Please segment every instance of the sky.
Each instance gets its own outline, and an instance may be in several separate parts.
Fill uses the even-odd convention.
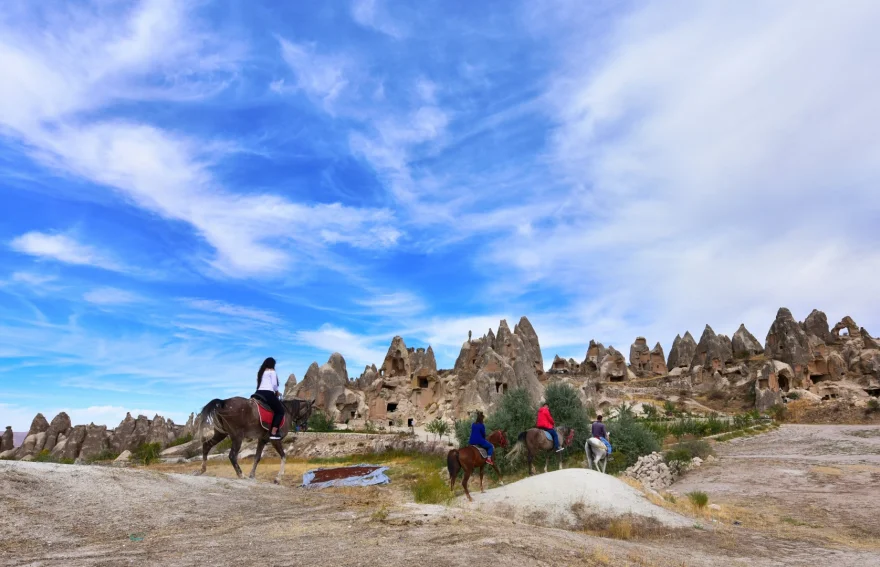
[[[450,368],[467,336],[528,315],[539,336],[547,365],[555,354],[583,360],[590,338],[626,352],[636,335],[669,348],[677,332],[699,335],[707,322],[719,333],[732,334],[742,322],[762,341],[779,307],[789,307],[800,321],[814,308],[824,309],[832,323],[848,313],[875,335],[880,334],[880,104],[880,2],[523,1],[437,1],[335,0],[321,3],[244,0],[43,1],[7,0],[0,15],[0,376],[0,424],[25,431],[35,413],[68,412],[75,423],[117,424],[128,411],[182,420],[212,398],[251,394],[262,359],[275,356],[282,379],[340,351],[353,378],[368,364],[381,364],[392,337],[401,334],[409,347],[433,346],[440,368]]]

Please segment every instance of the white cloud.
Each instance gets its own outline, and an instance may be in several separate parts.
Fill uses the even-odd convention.
[[[356,303],[362,306],[370,308],[371,313],[385,317],[415,316],[423,312],[426,307],[423,301],[418,297],[411,293],[403,291],[393,292],[394,293],[379,294],[363,299],[355,300]]]
[[[376,336],[372,337],[354,334],[344,329],[326,323],[316,330],[304,330],[296,333],[296,339],[301,343],[328,353],[339,352],[345,357],[351,378],[356,378],[360,372],[359,367],[375,364],[380,365],[384,359],[387,347],[383,349],[380,345],[384,343],[390,343],[390,337]],[[318,361],[319,365],[325,361]]]
[[[1,427],[11,426],[15,432],[27,432],[33,419],[37,413],[42,413],[46,419],[50,421],[60,412],[66,412],[70,418],[73,425],[87,425],[93,423],[97,425],[105,425],[109,428],[116,428],[129,411],[133,417],[144,415],[151,419],[157,415],[173,420],[177,424],[185,424],[189,414],[165,410],[139,409],[130,407],[109,405],[81,407],[35,408],[18,405],[0,403]]]
[[[104,255],[93,247],[81,243],[69,235],[59,233],[53,234],[32,231],[17,237],[11,241],[10,245],[12,249],[22,253],[41,258],[54,260],[69,264],[91,266],[114,271],[122,271],[124,268]]]
[[[228,316],[235,319],[242,319],[275,325],[281,324],[282,320],[278,316],[271,312],[264,310],[241,306],[222,301],[192,298],[183,300],[187,305],[195,309],[212,313]]]
[[[34,287],[39,288],[44,286],[57,280],[57,276],[49,274],[42,274],[31,272],[16,272],[12,274],[11,279],[14,282],[22,283]]]
[[[83,294],[83,299],[88,302],[97,305],[107,306],[116,305],[121,305],[139,302],[144,299],[137,294],[122,289],[110,287],[99,287],[91,290]]]
[[[353,0],[351,9],[352,17],[357,23],[365,27],[371,28],[397,39],[401,39],[407,35],[406,29],[398,22],[394,21],[386,11],[381,0]]]
[[[704,4],[656,2],[644,5],[615,24],[601,42],[607,52],[596,55],[595,39],[574,22],[550,30],[563,56],[546,99],[557,127],[551,148],[557,176],[568,184],[564,214],[490,246],[487,259],[493,265],[516,269],[523,289],[555,287],[572,299],[574,308],[594,297],[607,299],[597,313],[602,320],[616,321],[614,344],[628,345],[638,333],[668,345],[677,332],[699,333],[707,322],[719,332],[732,333],[742,321],[758,336],[767,330],[778,306],[787,306],[803,317],[814,307],[827,310],[830,319],[848,313],[873,325],[880,324],[872,274],[880,271],[880,247],[875,223],[880,206],[880,141],[872,125],[880,122],[880,77],[864,71],[864,54],[880,50],[880,39],[869,23],[880,17],[880,5],[857,1],[831,9],[821,4],[767,3]],[[587,320],[584,341],[599,334],[600,324]]]
[[[63,174],[74,175],[112,189],[127,202],[168,219],[188,222],[217,253],[208,261],[211,269],[232,277],[283,273],[298,261],[334,268],[332,255],[324,252],[328,246],[342,244],[362,248],[383,248],[395,245],[402,233],[390,227],[393,216],[388,210],[351,208],[336,204],[303,205],[273,194],[235,194],[216,180],[210,169],[224,154],[241,149],[221,141],[199,140],[144,124],[121,120],[87,121],[84,113],[100,109],[120,99],[201,99],[223,88],[239,62],[235,42],[205,34],[195,25],[182,2],[156,0],[143,2],[132,12],[76,13],[77,26],[48,17],[40,24],[18,25],[0,19],[0,61],[8,76],[0,87],[0,127],[18,138],[38,160]],[[110,269],[120,268],[90,249],[75,245],[68,237],[35,234],[19,243],[23,249],[71,263],[91,264]],[[335,73],[321,65],[303,79],[305,87],[316,91],[335,88]]]
[[[316,98],[323,103],[326,110],[330,111],[335,100],[349,84],[346,75],[350,67],[348,60],[342,57],[323,55],[316,52],[314,45],[293,43],[284,39],[279,39],[282,57],[295,74],[298,88],[304,91],[308,96]],[[276,81],[271,85],[277,93],[284,85]]]

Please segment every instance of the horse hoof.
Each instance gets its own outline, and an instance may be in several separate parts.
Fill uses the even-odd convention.
[[[281,484],[279,483],[281,482],[277,479],[274,479],[273,483],[277,485]]]

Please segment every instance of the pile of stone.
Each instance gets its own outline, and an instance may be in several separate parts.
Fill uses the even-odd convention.
[[[655,490],[665,489],[674,483],[678,477],[689,469],[700,467],[704,461],[698,456],[687,462],[674,461],[668,464],[661,453],[654,452],[649,455],[641,456],[634,465],[624,471],[624,475],[638,480],[643,486]],[[706,461],[712,461],[715,457],[709,456]]]

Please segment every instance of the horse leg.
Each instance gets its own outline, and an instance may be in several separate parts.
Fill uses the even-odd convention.
[[[548,467],[550,455],[549,452],[546,456],[545,460],[545,464],[544,473],[547,473],[548,471]]]
[[[485,463],[484,464],[480,466],[479,470],[480,476],[480,489],[481,493],[485,492],[483,482],[484,473]]]
[[[503,487],[504,484],[501,473],[496,464],[493,463],[492,466],[498,476],[499,482]]]
[[[207,457],[212,448],[228,436],[226,433],[215,430],[214,436],[203,444],[203,458],[201,470],[194,474],[198,476],[206,472]]]
[[[534,472],[533,459],[533,455],[531,450],[530,447],[527,451],[527,452],[528,473],[530,477]]]
[[[607,461],[607,452],[606,454],[602,459],[602,467],[601,471],[604,475],[606,469]],[[597,469],[598,471],[598,466]]]
[[[254,460],[253,466],[249,476],[250,479],[254,479],[256,470],[259,462],[260,462],[262,453],[266,444],[267,440],[263,438],[260,438],[257,445]]]
[[[271,442],[276,451],[281,456],[280,468],[275,480],[274,481],[275,484],[280,484],[281,480],[283,476],[286,462],[286,454],[283,447],[282,440],[272,440]]]
[[[464,470],[463,478],[462,483],[463,488],[468,500],[472,502],[473,500],[468,490],[467,484],[469,479],[472,472],[472,467],[470,463],[462,463]]]
[[[230,451],[229,456],[230,461],[236,472],[239,479],[243,478],[243,474],[238,462],[238,454],[240,450],[242,443],[243,439],[232,437],[232,447]]]

